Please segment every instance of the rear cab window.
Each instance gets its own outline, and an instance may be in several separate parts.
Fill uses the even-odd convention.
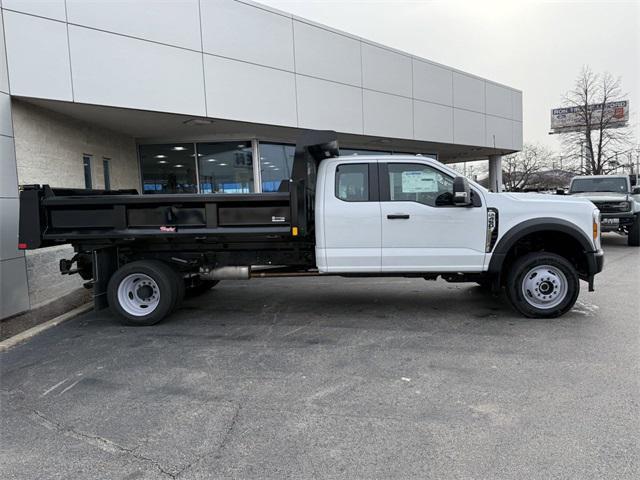
[[[335,196],[339,199],[348,202],[364,202],[369,201],[369,166],[367,162],[360,164],[341,164],[336,167],[335,182]]]

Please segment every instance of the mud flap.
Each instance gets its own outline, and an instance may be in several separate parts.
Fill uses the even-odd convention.
[[[108,307],[107,292],[108,283],[111,277],[118,267],[117,249],[110,246],[110,248],[97,249],[93,253],[93,292],[94,308],[96,311],[104,309]]]

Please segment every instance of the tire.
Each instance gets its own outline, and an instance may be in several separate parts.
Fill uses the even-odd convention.
[[[107,294],[110,308],[117,316],[122,324],[135,326],[146,326],[153,325],[159,322],[172,311],[176,303],[178,293],[176,273],[169,265],[157,260],[145,260],[132,262],[121,267],[113,275],[108,283]]]
[[[632,246],[636,247],[640,246],[640,214],[636,214],[633,224],[629,227],[628,242],[628,246]]]
[[[220,280],[208,280],[199,278],[187,280],[187,286],[185,296],[188,297],[195,297],[203,294],[207,292],[218,284]]]
[[[563,257],[552,253],[544,252],[535,252],[526,255],[516,260],[508,273],[506,293],[511,304],[517,311],[526,317],[535,318],[553,318],[561,316],[570,310],[577,300],[580,289],[578,274],[574,266]]]

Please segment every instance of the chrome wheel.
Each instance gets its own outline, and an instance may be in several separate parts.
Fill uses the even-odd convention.
[[[118,285],[117,294],[119,304],[125,312],[133,316],[144,316],[153,312],[158,306],[160,299],[160,291],[156,281],[146,274],[137,273],[126,276]]]
[[[556,307],[561,304],[567,295],[568,289],[568,283],[565,274],[559,269],[553,266],[547,265],[542,265],[531,268],[524,276],[522,282],[522,291],[524,299],[532,306],[541,309],[550,309]]]

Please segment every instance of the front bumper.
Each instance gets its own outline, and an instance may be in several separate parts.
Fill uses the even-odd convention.
[[[601,232],[619,231],[620,227],[629,226],[633,224],[635,218],[633,212],[626,212],[622,213],[601,213]],[[610,224],[606,223],[605,219],[618,219],[618,223]]]

